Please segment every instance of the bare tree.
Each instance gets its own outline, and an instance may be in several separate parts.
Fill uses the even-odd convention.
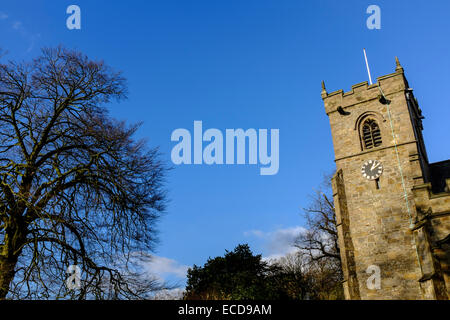
[[[83,54],[59,47],[55,49],[44,49],[38,58],[29,63],[10,62],[0,65],[0,299],[11,298],[108,298],[113,299],[146,297],[156,286],[156,280],[143,276],[140,258],[153,249],[156,239],[155,221],[164,209],[165,195],[163,187],[165,167],[160,161],[157,149],[148,149],[143,141],[134,141],[133,136],[137,128],[111,118],[104,106],[111,101],[126,98],[126,80],[102,62],[90,60]],[[69,265],[77,265],[81,270],[80,290],[70,290],[66,287],[67,269]]]
[[[308,208],[304,209],[304,216],[306,220],[306,231],[301,233],[296,240],[294,245],[299,249],[299,253],[305,261],[309,274],[315,275],[314,285],[318,294],[319,298],[329,297],[328,292],[333,291],[333,295],[339,298],[343,296],[342,287],[340,283],[343,276],[340,255],[336,219],[331,187],[331,183],[330,176],[325,176],[324,181],[312,198],[311,204]]]
[[[331,185],[326,176],[324,182],[319,190],[315,192],[310,206],[304,209],[305,213],[304,215],[307,225],[307,231],[301,233],[295,243],[296,247],[309,256],[313,260],[320,260],[326,258],[332,259],[340,263],[340,258],[336,223],[336,219],[333,200],[331,193]]]
[[[270,262],[281,268],[281,273],[284,277],[282,279],[282,285],[289,296],[294,299],[305,300],[310,298],[313,288],[311,278],[308,273],[310,266],[307,259],[304,258],[301,253],[297,252],[291,253]]]

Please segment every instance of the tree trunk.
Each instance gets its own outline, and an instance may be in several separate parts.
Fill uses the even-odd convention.
[[[26,238],[26,229],[20,221],[10,220],[10,225],[6,229],[3,244],[0,244],[0,300],[4,300],[9,291],[9,287],[15,276],[15,269],[20,255],[22,251],[22,246],[25,242]]]
[[[6,296],[9,291],[9,288],[10,284],[14,278],[15,274],[15,267],[17,263],[18,258],[17,256],[13,257],[7,258],[3,256],[0,256],[0,300],[5,300]]]

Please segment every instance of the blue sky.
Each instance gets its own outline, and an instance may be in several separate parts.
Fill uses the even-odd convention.
[[[447,133],[450,114],[450,103],[448,97],[450,61],[449,21],[450,1],[361,1],[291,1],[245,0],[209,1],[205,0],[125,1],[1,1],[0,8],[1,47],[9,51],[5,59],[28,60],[37,55],[41,47],[61,45],[81,50],[92,58],[102,59],[114,68],[123,71],[129,85],[129,100],[109,106],[112,116],[132,122],[144,121],[138,136],[148,138],[149,146],[159,146],[167,163],[171,163],[170,153],[175,143],[170,140],[171,132],[179,127],[193,131],[193,120],[202,120],[204,129],[215,128],[224,131],[228,128],[280,129],[280,167],[277,175],[261,176],[257,165],[176,166],[168,175],[169,205],[159,224],[161,242],[155,254],[160,257],[153,269],[170,280],[182,279],[186,266],[204,263],[207,258],[223,254],[225,249],[231,250],[239,243],[248,242],[254,251],[268,257],[289,252],[289,243],[303,226],[302,209],[310,200],[308,196],[321,183],[323,174],[330,173],[335,167],[330,129],[320,95],[321,81],[325,80],[329,92],[340,89],[350,90],[351,85],[368,80],[362,50],[366,47],[373,78],[393,72],[395,67],[395,55],[399,57],[424,113],[425,138],[430,160],[434,162],[450,158],[450,139],[441,139]],[[66,7],[76,3],[81,9],[81,30],[67,30],[66,25]],[[371,3],[381,7],[381,30],[369,30],[366,26],[366,9]]]

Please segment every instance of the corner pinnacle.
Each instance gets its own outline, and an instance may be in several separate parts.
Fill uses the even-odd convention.
[[[396,59],[396,67],[395,71],[398,72],[403,72],[404,70],[399,61],[398,57],[394,58]]]
[[[322,83],[322,92],[321,90],[322,97],[326,97],[328,94],[326,90],[325,84],[323,80]]]

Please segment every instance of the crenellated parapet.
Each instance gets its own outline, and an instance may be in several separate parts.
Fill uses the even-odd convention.
[[[327,114],[338,111],[338,107],[345,109],[355,105],[380,98],[380,86],[384,94],[387,97],[392,94],[404,91],[409,87],[406,79],[404,76],[403,68],[397,68],[395,72],[387,75],[382,76],[377,78],[377,82],[371,85],[366,81],[352,86],[350,91],[346,92],[342,89],[329,93],[326,91],[324,82],[322,82],[322,90],[321,95],[325,105],[325,109]]]

